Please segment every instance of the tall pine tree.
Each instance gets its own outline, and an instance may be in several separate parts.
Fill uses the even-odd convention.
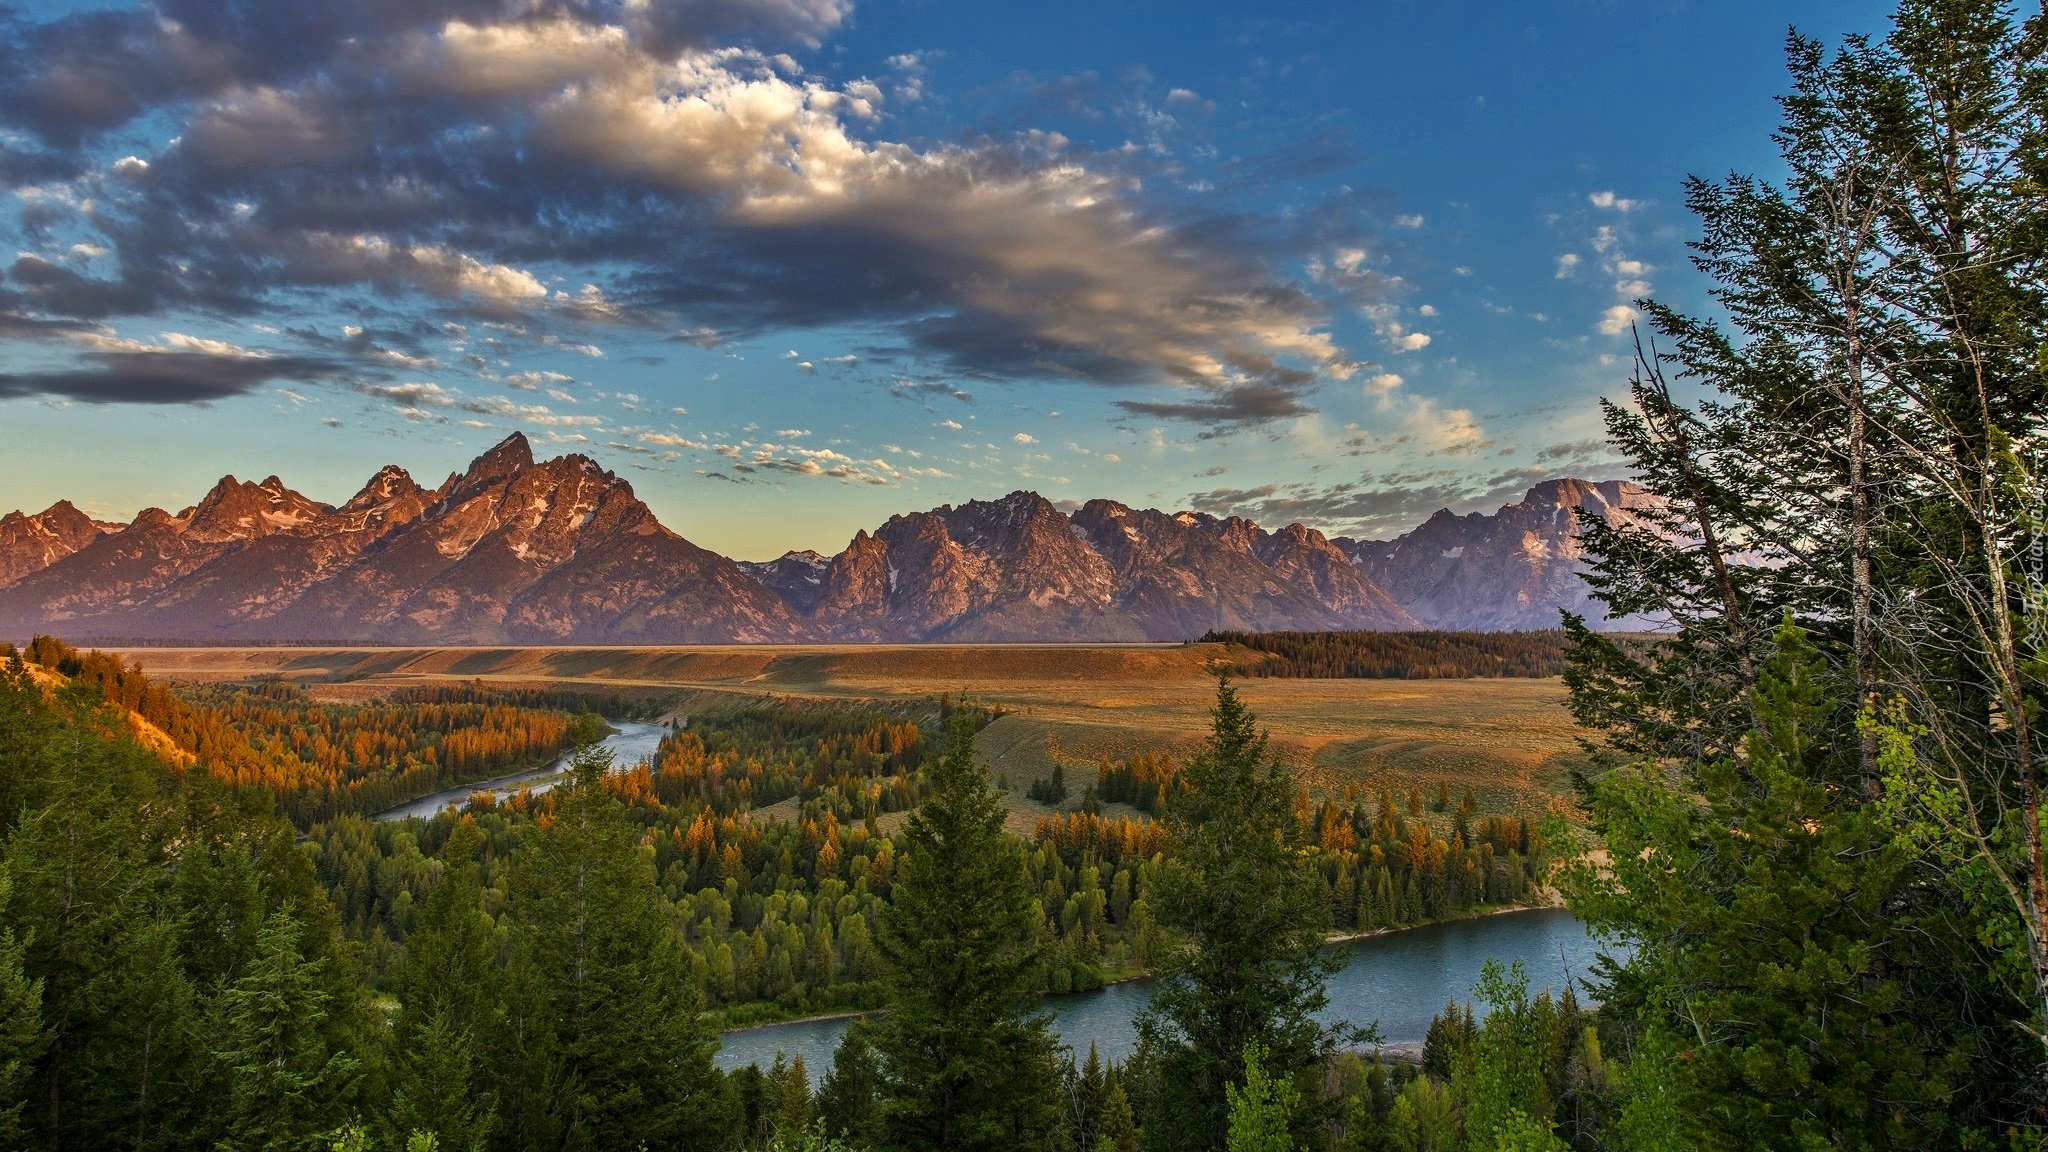
[[[552,1139],[569,1150],[716,1146],[727,1123],[721,1081],[711,1061],[718,1039],[707,1023],[671,905],[656,885],[653,867],[622,807],[606,786],[609,753],[586,746],[572,762],[573,781],[558,794],[553,818],[523,853],[521,897],[515,908],[530,993],[539,999],[537,1016],[527,1026],[547,1033],[526,1081],[506,1089],[546,1100]]]
[[[1255,718],[1225,676],[1219,680],[1209,740],[1185,768],[1164,815],[1172,848],[1158,889],[1161,921],[1178,932],[1177,948],[1167,957],[1152,1002],[1139,1021],[1140,1034],[1156,1062],[1142,1122],[1147,1146],[1161,1151],[1224,1147],[1228,1134],[1226,1087],[1244,1082],[1244,1052],[1260,1049],[1267,1074],[1282,1078],[1308,1077],[1331,1053],[1336,1037],[1312,1018],[1325,1002],[1325,981],[1334,964],[1322,951],[1328,915],[1323,883],[1304,858],[1305,830],[1294,825],[1294,784],[1268,750]]]
[[[926,769],[927,798],[912,816],[878,943],[888,963],[892,1011],[875,1025],[873,1042],[880,1059],[882,1146],[906,1150],[993,1150],[1041,1147],[1057,1129],[1053,1043],[1046,1018],[1031,1011],[1042,977],[1041,913],[1028,889],[1021,845],[1003,832],[1004,810],[974,754],[974,712],[963,709],[951,715],[944,753]]]

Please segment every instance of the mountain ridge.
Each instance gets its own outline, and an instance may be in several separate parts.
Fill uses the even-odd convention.
[[[64,500],[40,513],[0,516],[0,635],[54,632],[135,642],[457,644],[1174,641],[1211,631],[1554,628],[1559,607],[1600,615],[1583,578],[1573,513],[1620,517],[1653,498],[1627,481],[1548,480],[1493,514],[1443,512],[1392,541],[1353,541],[1295,523],[1270,531],[1243,517],[1141,509],[1099,498],[1066,513],[1033,491],[897,514],[832,555],[796,550],[768,562],[736,561],[702,548],[662,524],[625,481],[582,454],[537,461],[526,437],[515,432],[430,491],[399,466],[387,465],[339,507],[303,497],[274,475],[256,483],[225,475],[194,506],[175,513],[151,507],[125,525],[94,521]]]

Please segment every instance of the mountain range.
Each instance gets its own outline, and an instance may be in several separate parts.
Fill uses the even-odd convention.
[[[224,477],[195,505],[175,514],[152,507],[125,525],[94,520],[68,503],[0,518],[0,637],[42,632],[105,642],[483,644],[870,642],[1171,641],[1226,630],[1423,629],[1499,630],[1555,627],[1559,607],[1600,615],[1584,582],[1573,512],[1622,517],[1654,498],[1626,481],[1547,480],[1493,514],[1442,512],[1393,541],[1336,540],[1296,523],[1271,532],[1244,518],[1139,509],[1100,499],[1066,512],[1032,491],[895,516],[831,557],[803,550],[766,562],[734,561],[693,544],[661,524],[626,482],[580,454],[536,462],[527,438],[517,432],[430,490],[398,467],[384,467],[349,501],[333,507],[295,493],[274,476],[255,483]]]

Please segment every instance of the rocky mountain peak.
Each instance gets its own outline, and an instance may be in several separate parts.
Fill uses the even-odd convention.
[[[535,465],[530,443],[522,432],[515,432],[473,460],[469,467],[455,481],[446,498],[458,499],[475,493],[530,469]]]
[[[329,510],[284,486],[275,476],[260,484],[241,481],[230,475],[223,477],[199,503],[182,516],[184,534],[196,543],[216,544],[256,538],[280,531],[296,531],[314,526]]]
[[[378,471],[355,496],[342,506],[343,511],[358,511],[388,503],[396,499],[423,495],[423,491],[404,468],[389,464]]]
[[[79,510],[70,501],[60,499],[42,512],[29,516],[18,510],[0,517],[0,585],[4,585],[48,566],[89,545],[108,529]]]
[[[586,455],[567,455],[537,463],[526,437],[513,434],[429,493],[399,466],[383,467],[339,510],[307,499],[274,475],[254,484],[226,475],[183,514],[147,509],[127,526],[100,525],[63,500],[41,513],[0,516],[0,634],[58,627],[77,634],[230,641],[293,639],[398,643],[1179,640],[1219,629],[1521,628],[1554,626],[1558,607],[1584,611],[1588,600],[1574,510],[1621,516],[1653,499],[1631,483],[1549,479],[1491,514],[1439,512],[1415,530],[1390,541],[1333,540],[1299,522],[1268,532],[1244,517],[1136,508],[1094,499],[1068,513],[1034,490],[898,514],[829,557],[806,548],[760,563],[737,563],[699,548],[662,526],[627,483]]]

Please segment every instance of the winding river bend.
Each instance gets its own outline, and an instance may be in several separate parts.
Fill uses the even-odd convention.
[[[1346,964],[1328,980],[1329,1003],[1322,1020],[1365,1025],[1377,1020],[1385,1043],[1421,1043],[1431,1020],[1453,997],[1464,1001],[1487,959],[1524,962],[1533,992],[1547,987],[1557,992],[1588,974],[1601,947],[1574,916],[1562,909],[1539,909],[1426,926],[1339,945],[1348,955]],[[1092,1041],[1105,1059],[1125,1059],[1136,1047],[1135,1015],[1149,1000],[1152,982],[1141,979],[1092,992],[1050,997],[1044,1001],[1062,1042],[1084,1053]],[[848,1021],[842,1018],[757,1027],[725,1033],[715,1062],[726,1070],[751,1063],[766,1068],[779,1052],[790,1057],[801,1055],[814,1082],[823,1076]]]
[[[1347,963],[1330,978],[1324,1021],[1365,1025],[1377,1020],[1386,1044],[1419,1044],[1433,1016],[1452,998],[1464,1000],[1487,959],[1524,962],[1533,990],[1558,989],[1589,974],[1600,947],[1567,910],[1540,909],[1452,922],[1380,935],[1341,945]],[[1152,982],[1139,979],[1092,992],[1049,997],[1044,1002],[1062,1042],[1083,1053],[1092,1041],[1108,1059],[1126,1059],[1136,1047],[1135,1016],[1149,1000]],[[814,1079],[823,1075],[848,1021],[843,1018],[802,1021],[725,1032],[715,1062],[726,1070],[752,1063],[766,1068],[778,1054],[802,1056]],[[376,820],[427,818],[484,790],[504,799],[525,787],[539,793],[553,786],[568,769],[566,754],[539,769],[438,792],[378,814]],[[652,756],[668,730],[664,725],[612,720],[615,731],[602,742],[622,770]]]
[[[539,794],[551,788],[568,770],[569,755],[564,754],[542,768],[441,791],[376,814],[375,819],[382,821],[412,818],[430,818],[449,806],[466,806],[471,796],[487,790],[501,800],[525,788]],[[616,720],[607,722],[616,730],[600,742],[601,746],[613,753],[615,771],[630,768],[643,759],[652,759],[669,728],[660,724]]]

